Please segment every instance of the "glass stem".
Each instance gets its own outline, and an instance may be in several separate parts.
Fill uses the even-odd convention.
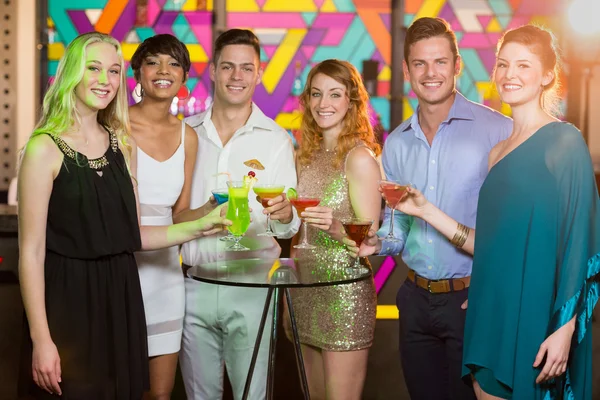
[[[394,209],[392,206],[391,211],[390,228],[388,236],[393,237],[394,237],[394,217],[395,207]]]
[[[307,229],[307,225],[306,220],[303,220],[303,229],[304,233],[303,244],[308,244],[307,234],[308,235]]]
[[[267,219],[266,223],[267,225],[266,229],[266,233],[273,233],[271,228],[270,225],[270,214],[267,214]]]

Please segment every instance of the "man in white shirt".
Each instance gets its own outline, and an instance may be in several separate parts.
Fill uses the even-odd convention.
[[[249,30],[233,29],[222,34],[216,39],[210,73],[214,86],[214,104],[203,113],[190,117],[185,120],[198,133],[199,143],[191,196],[191,213],[210,199],[212,189],[227,188],[228,172],[233,180],[240,180],[252,170],[260,184],[279,184],[294,188],[297,184],[292,144],[289,135],[252,102],[253,93],[262,76],[258,38]],[[188,399],[221,399],[223,389],[223,365],[225,364],[236,400],[241,399],[266,296],[266,289],[237,287],[204,283],[186,277],[186,311],[180,357],[182,373]],[[182,248],[183,267],[200,265],[226,258],[277,258],[282,251],[273,237],[256,236],[266,230],[266,212],[270,213],[272,230],[281,238],[291,238],[298,230],[300,222],[284,195],[273,199],[270,207],[264,210],[251,190],[249,198],[253,221],[241,242],[250,251],[226,252],[230,242],[220,241],[218,236],[203,238],[184,244]],[[265,398],[268,355],[269,324],[266,325],[249,395],[251,399]]]

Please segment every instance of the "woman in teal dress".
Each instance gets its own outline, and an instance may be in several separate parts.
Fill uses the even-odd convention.
[[[477,219],[477,242],[475,231],[456,222],[429,203],[417,190],[411,189],[398,207],[400,211],[423,218],[465,251],[475,254],[464,337],[463,378],[473,382],[478,399],[556,399],[592,399],[592,353],[591,318],[600,290],[600,204],[589,151],[580,132],[573,126],[552,117],[558,73],[558,62],[552,35],[548,31],[528,25],[506,33],[499,43],[494,78],[501,100],[512,107],[515,129],[510,137],[493,148],[489,156],[490,171],[480,191]]]

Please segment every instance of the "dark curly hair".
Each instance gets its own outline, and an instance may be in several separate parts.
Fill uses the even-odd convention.
[[[187,76],[191,67],[189,52],[185,44],[174,36],[169,34],[159,34],[146,39],[143,43],[138,46],[131,60],[131,65],[136,81],[139,81],[140,75],[140,70],[143,60],[149,55],[153,55],[162,54],[171,56],[181,64],[182,68]]]

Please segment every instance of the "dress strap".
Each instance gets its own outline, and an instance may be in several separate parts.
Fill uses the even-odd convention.
[[[185,146],[185,142],[186,124],[182,119],[181,130],[181,143],[184,147]]]
[[[99,170],[107,166],[109,163],[106,157],[106,153],[99,158],[93,159],[89,159],[81,153],[76,151],[67,144],[59,135],[55,135],[47,132],[42,133],[50,136],[62,153],[68,158],[74,161],[79,165],[80,161],[86,162],[91,169]],[[118,149],[118,140],[115,133],[110,128],[103,126],[109,135],[109,148],[107,153],[112,150],[112,152],[117,153]]]
[[[65,145],[68,149],[68,145],[57,135],[52,134],[47,132],[42,132],[39,134],[43,134],[49,136],[57,146],[61,152],[65,155],[67,155]]]

